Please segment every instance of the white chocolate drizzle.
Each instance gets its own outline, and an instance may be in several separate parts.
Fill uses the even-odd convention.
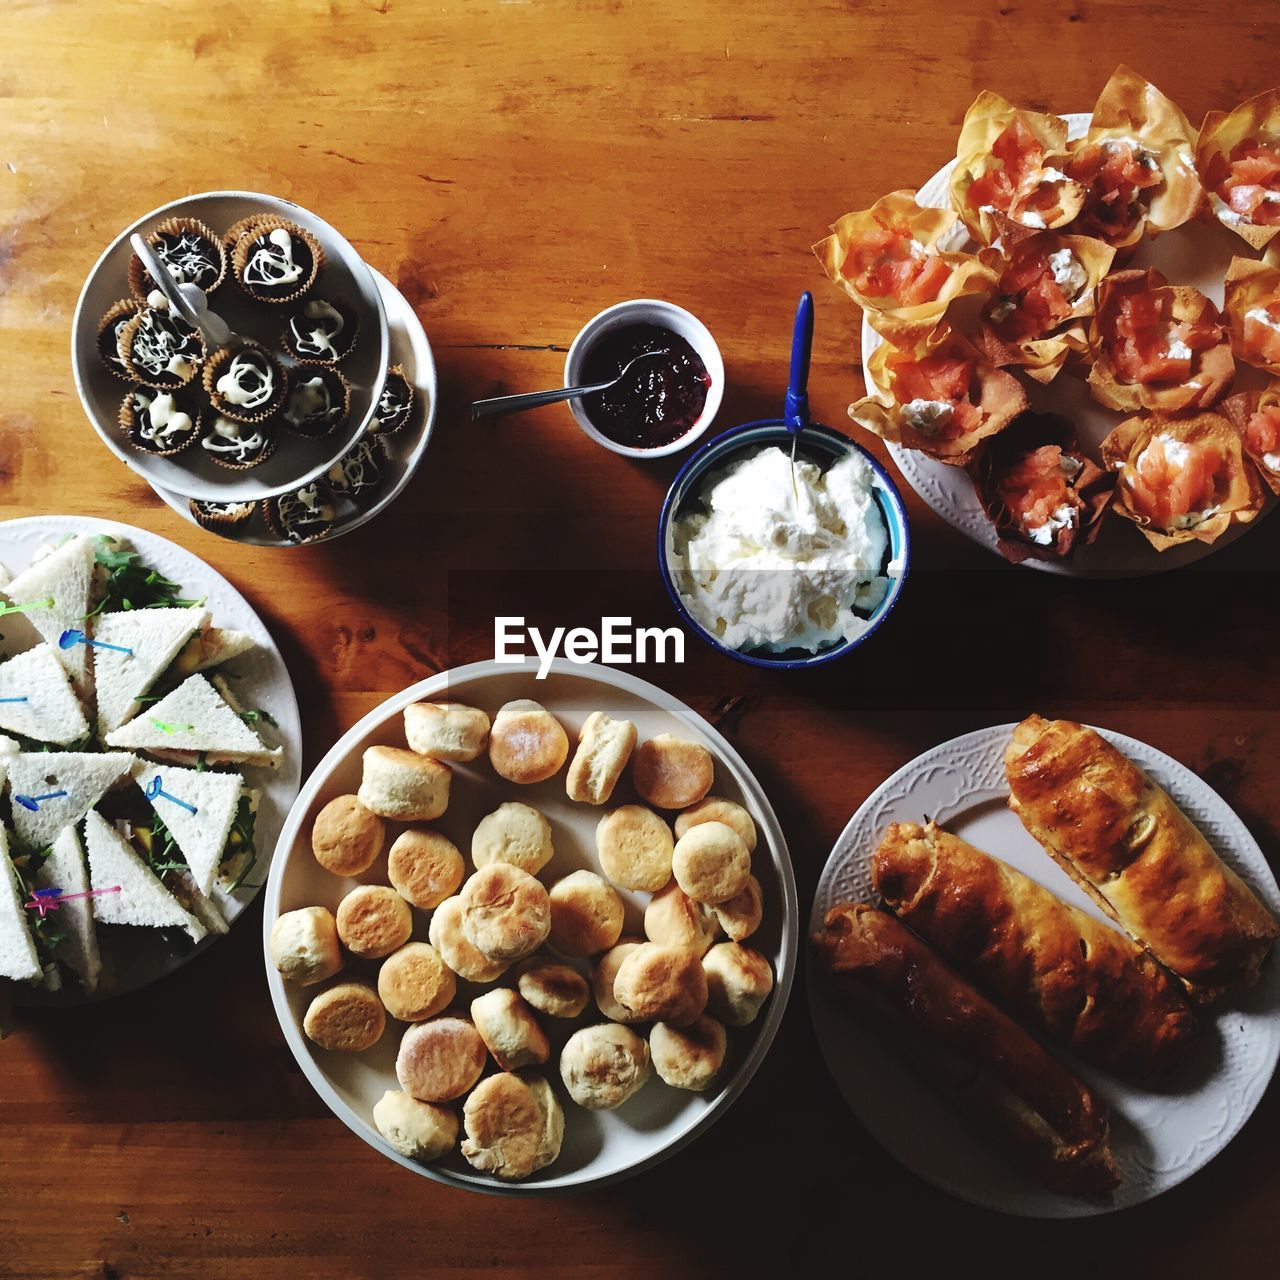
[[[201,439],[202,447],[211,453],[228,459],[240,465],[248,464],[259,457],[267,447],[268,437],[261,430],[219,416],[215,419],[212,429]]]
[[[332,503],[325,500],[317,483],[313,482],[297,491],[282,495],[275,501],[280,527],[290,540],[300,542],[322,530],[333,522],[336,512]]]
[[[337,360],[341,354],[334,342],[345,330],[345,322],[341,313],[329,303],[320,299],[313,299],[305,303],[303,307],[289,319],[295,349],[301,355]]]
[[[327,429],[337,418],[341,412],[341,405],[334,404],[329,385],[322,376],[317,375],[294,386],[290,393],[284,413],[286,420],[296,427],[321,428]]]
[[[157,308],[149,307],[141,312],[142,319],[132,338],[129,354],[131,363],[155,379],[167,373],[182,381],[189,379],[199,353],[199,342],[196,331],[179,318]]]
[[[179,408],[173,395],[165,392],[152,395],[146,391],[139,389],[133,392],[133,403],[135,415],[135,434],[142,443],[158,452],[174,448],[193,429],[193,421],[189,414]]]
[[[216,381],[216,390],[228,403],[247,409],[257,409],[270,403],[275,393],[275,377],[270,363],[261,355],[252,351],[244,351],[234,355],[226,370]]]
[[[177,234],[159,232],[150,243],[176,283],[190,283],[205,289],[218,279],[221,265],[216,255],[216,250],[200,235],[193,231],[185,230]]]
[[[295,284],[304,277],[304,268],[293,259],[293,237],[284,227],[277,227],[255,241],[253,251],[246,264],[243,275],[246,284],[272,288]]]

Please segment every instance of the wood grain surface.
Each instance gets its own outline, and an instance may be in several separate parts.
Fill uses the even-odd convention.
[[[285,653],[302,702],[308,767],[362,713],[414,678],[490,654],[493,612],[592,623],[611,601],[646,621],[671,621],[652,563],[656,510],[677,463],[633,464],[596,449],[561,408],[473,427],[463,409],[472,398],[557,384],[571,337],[595,310],[629,296],[662,296],[691,307],[719,337],[730,379],[721,425],[774,413],[781,401],[791,309],[804,287],[818,298],[812,403],[834,425],[858,390],[855,312],[824,281],[807,248],[839,214],[930,174],[949,157],[964,109],[987,86],[1038,109],[1084,110],[1122,59],[1154,79],[1196,119],[1277,82],[1275,1],[986,0],[482,2],[5,2],[0,14],[0,516],[69,512],[128,520],[188,546],[228,576],[261,612]],[[8,1277],[337,1277],[466,1276],[931,1275],[976,1265],[986,1274],[1271,1274],[1280,1255],[1280,1095],[1273,1087],[1245,1131],[1211,1167],[1158,1202],[1104,1220],[1042,1225],[971,1210],[918,1182],[879,1150],[841,1105],[816,1050],[800,981],[775,1049],[745,1095],[709,1134],[656,1171],[599,1193],[525,1202],[463,1194],[401,1172],[331,1118],[291,1060],[268,1003],[256,907],[228,939],[158,987],[83,1011],[26,1013],[0,1049],[0,1275]],[[180,521],[94,437],[75,395],[69,364],[70,319],[84,275],[118,229],[165,200],[216,187],[257,189],[296,199],[333,223],[410,298],[435,346],[442,380],[439,428],[418,477],[385,518],[330,546],[283,552],[233,546]],[[1270,518],[1222,555],[1176,576],[1128,583],[1077,583],[1008,568],[943,525],[913,499],[914,573],[892,622],[852,660],[806,675],[753,671],[691,645],[687,666],[643,671],[719,722],[764,782],[787,832],[804,903],[848,815],[887,774],[938,740],[1032,711],[1084,718],[1145,739],[1199,771],[1240,811],[1274,865],[1280,838],[1280,678],[1275,629],[1280,520]]]

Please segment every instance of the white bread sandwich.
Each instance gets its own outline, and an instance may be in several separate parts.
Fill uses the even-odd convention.
[[[237,630],[209,626],[204,628],[187,643],[174,664],[174,670],[178,675],[185,676],[223,664],[255,648],[257,643],[252,636]]]
[[[64,827],[78,822],[114,784],[129,774],[135,759],[130,753],[50,752],[21,752],[9,759],[8,780],[14,831],[20,842],[29,850],[40,850],[51,844]]]
[[[95,931],[93,899],[86,896],[60,902],[57,911],[58,931],[62,937],[55,949],[55,955],[75,973],[84,991],[89,994],[97,990],[101,969],[101,960]],[[63,895],[88,893],[90,885],[83,848],[76,825],[67,825],[54,841],[47,858],[37,872],[37,882],[41,889],[59,889]]]
[[[0,729],[35,741],[64,745],[87,738],[89,727],[84,712],[56,651],[46,643],[15,656],[0,665]]]
[[[9,856],[6,830],[0,824],[0,977],[31,983],[39,982],[44,975],[23,903],[24,893],[21,879]]]

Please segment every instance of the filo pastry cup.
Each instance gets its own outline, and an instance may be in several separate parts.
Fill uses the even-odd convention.
[[[1196,167],[1205,190],[1210,213],[1257,250],[1268,245],[1280,230],[1280,89],[1273,89],[1249,99],[1229,113],[1209,112],[1203,120],[1195,152]]]
[[[992,365],[963,337],[944,325],[924,343],[902,349],[886,342],[870,355],[866,368],[871,394],[849,407],[850,418],[886,441],[914,449],[949,465],[967,466],[980,442],[1000,432],[1029,406],[1025,390],[1012,375]]]
[[[1273,493],[1280,495],[1280,383],[1272,382],[1266,389],[1239,393],[1228,398],[1221,407],[1224,415],[1234,424],[1241,434],[1245,453],[1256,465],[1263,479]]]
[[[1192,540],[1211,544],[1233,525],[1251,522],[1260,511],[1265,497],[1254,466],[1245,457],[1241,433],[1226,416],[1208,411],[1192,417],[1173,418],[1158,414],[1132,417],[1119,424],[1102,443],[1103,465],[1116,473],[1115,511],[1135,523],[1158,552]]]
[[[1229,331],[1232,350],[1237,358],[1273,374],[1280,375],[1280,268],[1250,258],[1234,257],[1225,278],[1223,310]]]
[[[953,210],[919,207],[911,190],[899,190],[884,196],[867,209],[844,215],[831,229],[833,234],[812,247],[830,279],[859,305],[876,331],[899,343],[928,337],[957,298],[985,292],[995,284],[995,271],[971,253],[949,252],[944,248],[965,237]]]

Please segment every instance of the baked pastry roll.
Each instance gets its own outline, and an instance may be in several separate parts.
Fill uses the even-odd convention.
[[[1193,1014],[1175,981],[1136,942],[1061,899],[1012,867],[932,824],[896,823],[889,827],[872,860],[873,883],[891,910],[1001,1006],[1089,1061],[1128,1077],[1144,1079],[1166,1071],[1194,1032]]]
[[[1084,187],[1084,204],[1072,228],[1082,235],[1095,237],[1120,250],[1136,246],[1143,236],[1173,229],[1192,218],[1204,201],[1204,192],[1195,169],[1194,153],[1198,135],[1183,112],[1157,88],[1126,66],[1119,66],[1096,101],[1087,135],[1072,143],[1064,171]]]
[[[1097,291],[1097,308],[1088,336],[1094,363],[1088,378],[1094,399],[1109,408],[1127,412],[1146,407],[1170,413],[1211,406],[1224,394],[1234,375],[1234,360],[1219,310],[1206,296],[1190,286],[1172,286],[1156,268],[1119,270],[1102,281]]]
[[[884,196],[868,209],[847,214],[831,227],[833,234],[813,247],[829,278],[863,309],[872,327],[885,336],[903,342],[927,336],[941,320],[952,302],[960,297],[984,292],[995,284],[995,271],[972,254],[944,251],[944,245],[955,241],[959,221],[952,210],[919,207],[911,190],[899,190]]]
[[[887,342],[875,350],[867,362],[867,374],[873,393],[850,406],[849,415],[855,422],[888,441],[921,451],[947,464],[962,466],[969,462],[978,443],[1000,431],[1029,406],[1024,388],[1013,376],[993,366],[977,352],[969,342],[944,324],[924,343],[900,348]]]
[[[813,942],[822,968],[838,990],[852,998],[858,1010],[887,1020],[910,1060],[979,1134],[1011,1146],[1041,1178],[1056,1186],[1086,1194],[1106,1193],[1120,1180],[1109,1147],[1109,1119],[1104,1103],[1025,1031],[995,1007],[895,918],[865,903],[834,906]]]
[[[1247,258],[1234,257],[1224,282],[1224,310],[1234,353],[1239,359],[1273,374],[1280,374],[1280,268]]]
[[[1068,158],[1067,125],[1060,117],[1019,109],[994,92],[984,91],[967,110],[958,142],[956,164],[950,180],[951,204],[975,238],[985,245],[1011,244],[1025,234],[1064,227],[1078,215],[1083,203],[1085,189],[1062,170]]]
[[[1012,809],[1053,858],[1092,895],[1102,908],[1179,978],[1194,1001],[1205,1005],[1227,992],[1253,984],[1279,932],[1275,919],[1236,874],[1220,860],[1207,840],[1163,790],[1093,729],[1065,720],[1047,721],[1034,714],[1017,726],[1004,755]]]
[[[1213,542],[1234,524],[1251,522],[1262,508],[1264,496],[1254,467],[1244,457],[1242,436],[1227,417],[1211,412],[1187,418],[1172,418],[1157,414],[1133,417],[1119,424],[1101,443],[1103,466],[1116,474],[1115,511],[1139,526],[1147,540],[1160,552],[1187,541]]]
[[[1229,113],[1210,111],[1203,120],[1195,154],[1196,167],[1207,193],[1211,213],[1255,248],[1265,247],[1280,230],[1280,90],[1271,90],[1246,101]]]
[[[1265,390],[1240,393],[1229,398],[1222,405],[1223,412],[1241,433],[1245,452],[1257,466],[1264,480],[1274,493],[1280,494],[1280,383],[1272,382]]]

